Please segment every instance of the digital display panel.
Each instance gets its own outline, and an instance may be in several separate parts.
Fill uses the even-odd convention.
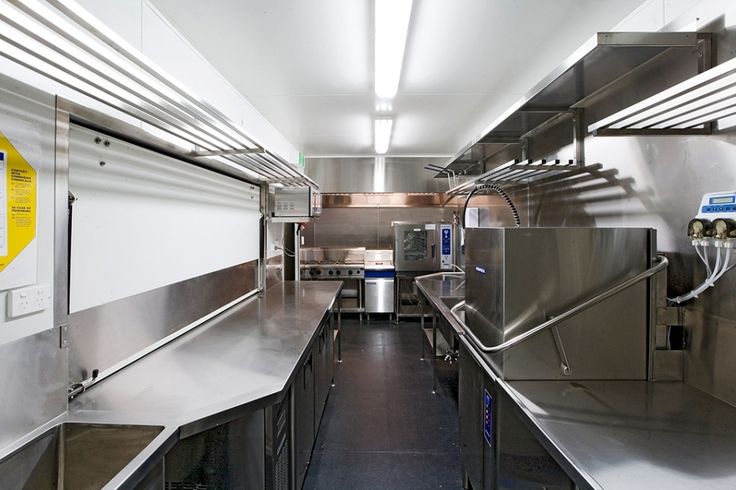
[[[731,195],[733,196],[724,196],[714,197],[710,198],[709,203],[712,204],[732,204],[736,202],[736,196]]]

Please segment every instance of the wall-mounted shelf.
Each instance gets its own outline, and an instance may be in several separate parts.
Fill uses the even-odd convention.
[[[587,171],[589,167],[579,165],[573,160],[550,160],[526,161],[512,160],[494,169],[456,186],[448,191],[446,195],[453,196],[468,194],[477,184],[492,183],[500,185],[523,184],[533,184],[538,178],[546,181],[551,177],[566,177]]]
[[[467,155],[476,151],[485,159],[508,146],[518,144],[551,126],[565,117],[572,117],[576,161],[584,161],[582,140],[585,134],[582,111],[587,101],[595,97],[639,67],[671,49],[682,50],[684,56],[693,57],[693,48],[705,39],[693,32],[649,32],[643,33],[621,32],[606,32],[595,35],[583,45],[525,95],[513,104],[444,165],[443,169],[453,171],[457,174],[469,173],[470,164],[479,160],[474,156],[468,160]],[[435,177],[448,175],[438,171]],[[526,154],[522,153],[522,158],[528,158]],[[710,59],[704,55],[701,59]]]
[[[252,181],[278,183],[288,186],[308,186],[319,188],[316,183],[283,158],[265,148],[237,123],[169,76],[125,41],[73,2],[54,2],[48,6],[38,3],[8,2],[0,17],[0,55],[63,85],[178,138],[177,148],[181,149],[180,156],[188,158],[208,157],[199,161],[198,165],[216,170],[225,166],[228,174]],[[193,155],[184,145],[197,149]]]
[[[736,115],[736,59],[732,59],[618,112],[588,127],[589,131],[596,135],[642,135],[711,134],[712,124],[722,118]]]

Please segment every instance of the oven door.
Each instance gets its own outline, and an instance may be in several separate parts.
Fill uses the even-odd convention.
[[[439,254],[437,237],[439,232],[439,226],[435,224],[404,224],[395,223],[394,228],[394,262],[396,271],[439,271]]]

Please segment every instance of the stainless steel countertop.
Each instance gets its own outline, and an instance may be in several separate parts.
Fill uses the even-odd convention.
[[[451,298],[459,301],[465,299],[465,290],[464,285],[465,275],[461,272],[440,272],[415,278],[415,283],[424,296],[433,308],[444,317],[448,324],[454,329],[457,334],[463,334],[464,330],[461,324],[457,322],[450,312],[450,307],[444,302],[442,298]],[[464,314],[460,311],[460,315]]]
[[[526,425],[580,488],[603,489],[734,489],[736,483],[736,408],[682,382],[612,381],[509,381],[499,378],[464,334],[442,299],[462,280],[436,276],[416,280],[417,285],[434,308],[460,333],[459,338],[503,393],[515,402]]]
[[[619,489],[647,488],[678,489],[736,489],[736,408],[682,382],[610,381],[517,381],[503,383],[505,391],[519,404],[526,416],[536,424],[539,431],[579,473],[592,488]]]
[[[331,309],[342,286],[340,281],[282,282],[269,288],[262,297],[253,297],[230,309],[108,378],[71,401],[65,421],[95,423],[163,425],[165,431],[105,488],[115,488],[162,451],[160,445],[173,445],[177,431],[181,438],[231,420],[250,410],[268,405],[277,399],[288,385],[314,338],[321,321],[327,311]]]

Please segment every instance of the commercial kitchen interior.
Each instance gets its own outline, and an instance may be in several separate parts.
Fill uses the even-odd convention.
[[[0,226],[0,489],[703,489],[736,489],[736,190],[736,2],[727,0],[123,0],[0,0]]]

